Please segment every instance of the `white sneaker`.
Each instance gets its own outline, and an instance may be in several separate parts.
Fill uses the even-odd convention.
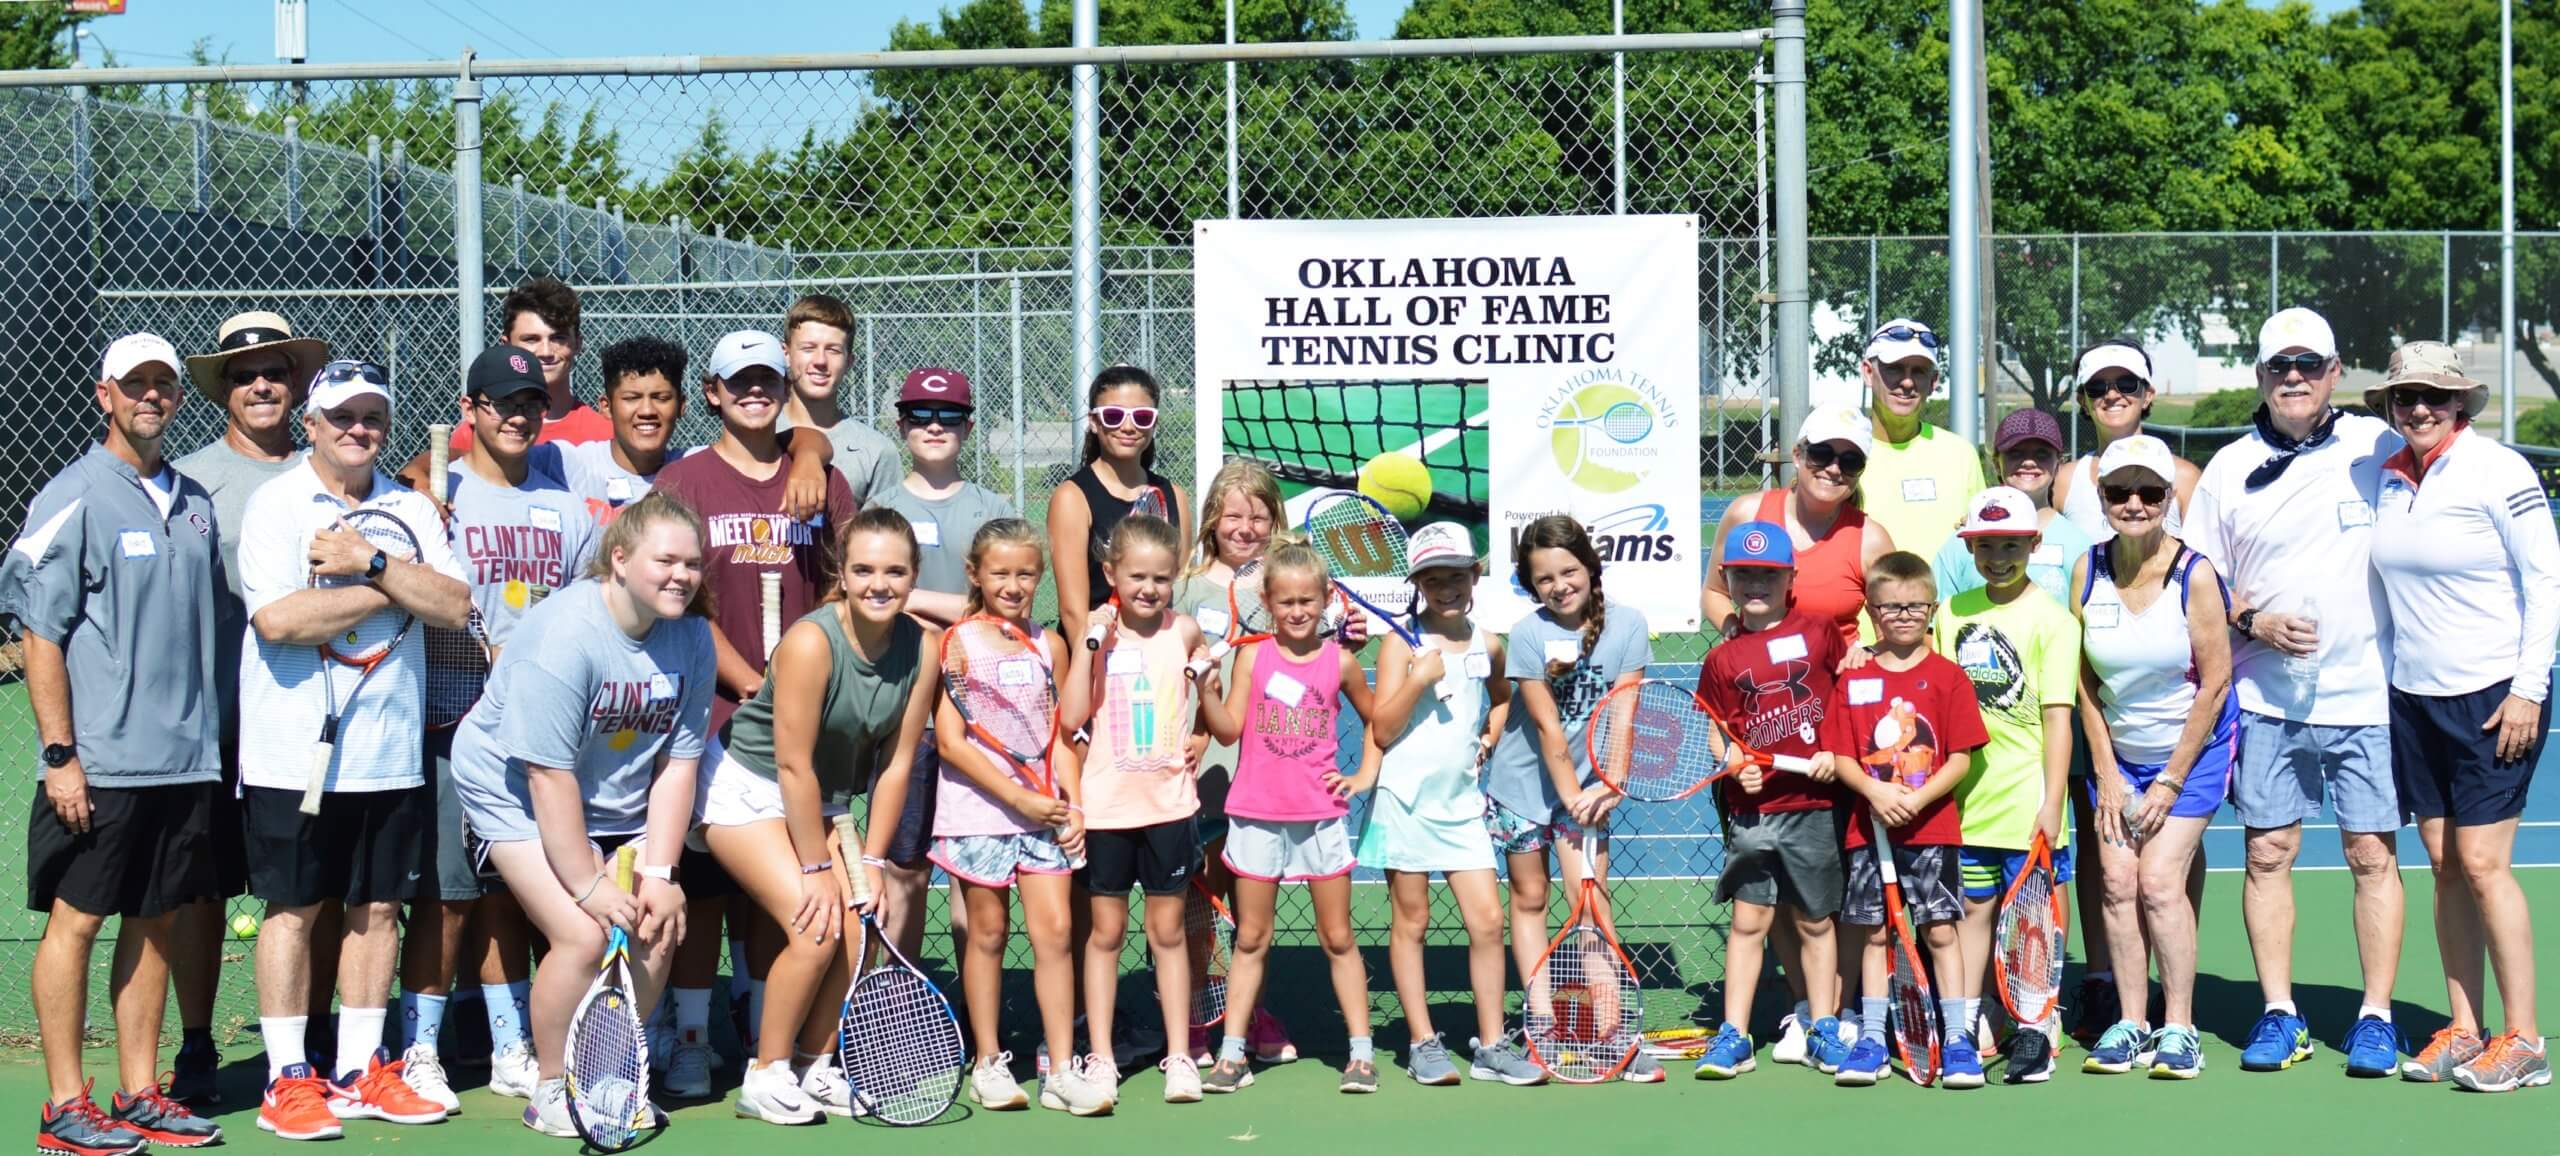
[[[1116,1106],[1121,1078],[1120,1068],[1115,1059],[1095,1054],[1083,1058],[1082,1075],[1098,1089]]]
[[[662,1085],[665,1094],[674,1099],[706,1099],[712,1095],[712,1048],[697,1037],[678,1042],[671,1051]]]
[[[1196,1063],[1190,1056],[1176,1054],[1169,1055],[1157,1065],[1164,1076],[1164,1101],[1168,1103],[1197,1103],[1203,1098],[1202,1085]]]
[[[801,1076],[799,1086],[805,1097],[824,1114],[848,1118],[856,1114],[851,1088],[835,1057],[823,1056],[809,1064]]]
[[[982,1056],[973,1067],[969,1082],[970,1098],[982,1108],[998,1111],[1024,1109],[1028,1104],[1028,1098],[1008,1069],[1013,1053],[1003,1052],[990,1056]]]
[[[734,1105],[735,1115],[775,1124],[800,1125],[817,1121],[823,1113],[802,1090],[787,1061],[762,1064],[750,1061],[743,1076]]]
[[[533,1099],[540,1081],[537,1062],[530,1044],[524,1041],[517,1041],[507,1045],[494,1055],[491,1062],[488,1090],[495,1094],[522,1099]]]
[[[1041,1079],[1040,1102],[1044,1108],[1064,1111],[1079,1117],[1107,1114],[1112,1110],[1112,1101],[1099,1082],[1086,1072],[1085,1065],[1072,1058],[1064,1064],[1053,1065],[1049,1075]]]
[[[565,1078],[555,1078],[547,1081],[538,1081],[525,1097],[531,1101],[522,1113],[521,1120],[525,1126],[543,1135],[558,1138],[579,1138],[579,1131],[569,1111]]]
[[[424,1043],[413,1044],[403,1053],[401,1075],[404,1082],[421,1097],[440,1106],[449,1114],[459,1112],[460,1104],[457,1095],[453,1092],[437,1051]]]
[[[1772,1061],[1778,1063],[1802,1065],[1807,1059],[1806,1026],[1791,1012],[1782,1017],[1780,1024],[1780,1035],[1771,1052]]]

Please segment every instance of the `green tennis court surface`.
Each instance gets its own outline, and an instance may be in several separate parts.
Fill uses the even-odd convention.
[[[1260,461],[1281,478],[1290,497],[1312,487],[1354,488],[1360,468],[1373,456],[1391,452],[1416,454],[1430,469],[1433,483],[1432,513],[1482,524],[1489,509],[1487,383],[1481,380],[1346,382],[1243,380],[1226,382],[1222,428],[1225,454]]]

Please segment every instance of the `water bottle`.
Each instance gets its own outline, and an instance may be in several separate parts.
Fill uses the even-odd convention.
[[[2311,654],[2298,656],[2287,653],[2283,660],[2284,669],[2291,683],[2296,702],[2309,702],[2317,693],[2320,664],[2319,656],[2323,646],[2316,645]],[[2317,633],[2318,619],[2309,609],[2292,616],[2297,621]]]

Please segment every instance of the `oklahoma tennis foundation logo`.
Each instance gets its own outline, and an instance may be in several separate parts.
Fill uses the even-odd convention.
[[[1549,431],[1550,450],[1558,470],[1579,489],[1598,494],[1622,493],[1641,484],[1667,459],[1666,441],[1658,435],[1667,431],[1670,405],[1657,387],[1641,375],[1614,368],[1577,371],[1560,384],[1539,407],[1539,425]]]

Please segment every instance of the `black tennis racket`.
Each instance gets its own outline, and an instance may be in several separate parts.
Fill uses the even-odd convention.
[[[327,709],[313,753],[312,769],[298,810],[305,815],[319,815],[323,792],[332,769],[344,709],[351,709],[376,670],[398,649],[416,620],[406,609],[393,602],[316,646],[321,657],[319,676]],[[366,507],[349,512],[341,520],[341,528],[353,530],[393,561],[414,562],[420,555],[417,537],[405,523],[385,509]],[[343,587],[365,583],[363,575],[313,575],[309,579],[314,588]],[[356,676],[343,699],[338,693],[338,674],[343,667],[356,669]]]

